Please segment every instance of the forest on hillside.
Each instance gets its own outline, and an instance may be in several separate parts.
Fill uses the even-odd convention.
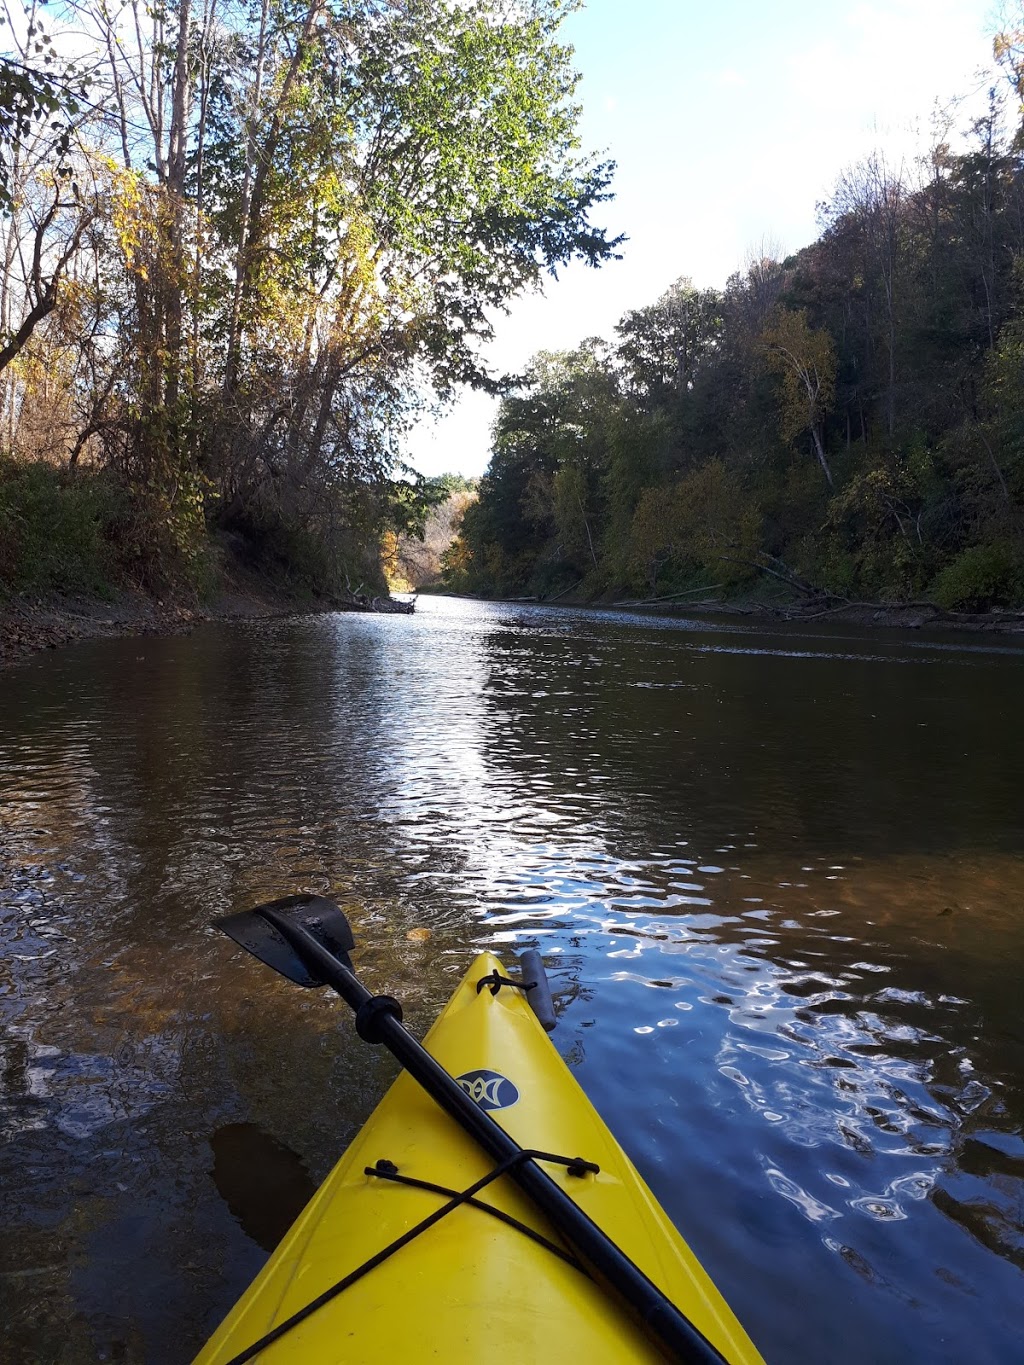
[[[0,590],[101,589],[125,580],[157,593],[208,590],[218,574],[214,536],[315,592],[380,580],[382,538],[421,524],[434,491],[402,467],[402,439],[417,413],[461,384],[494,385],[478,356],[496,310],[556,266],[576,258],[597,266],[615,247],[592,217],[608,193],[612,167],[580,150],[572,51],[558,38],[574,0],[174,0],[143,5],[91,0],[7,12],[0,94]]]
[[[446,561],[449,587],[485,595],[598,596],[612,592],[659,598],[707,586],[711,594],[780,592],[807,601],[932,601],[945,608],[974,610],[1024,601],[1024,37],[1010,30],[995,40],[997,64],[986,110],[964,130],[948,122],[918,165],[893,164],[881,151],[842,176],[829,203],[819,206],[820,237],[788,260],[754,259],[721,290],[699,289],[683,278],[655,302],[626,313],[611,340],[587,338],[572,352],[537,354],[522,384],[504,397],[495,423],[491,464]]]

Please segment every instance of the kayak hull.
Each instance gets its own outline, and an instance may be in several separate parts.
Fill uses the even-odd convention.
[[[547,1247],[477,1207],[462,1204],[259,1353],[261,1365],[301,1361],[317,1365],[380,1365],[398,1360],[566,1359],[576,1355],[587,1365],[664,1359],[613,1294]],[[477,990],[480,980],[503,968],[491,954],[480,954],[423,1042],[429,1052],[520,1146],[595,1163],[600,1171],[575,1174],[561,1164],[541,1163],[545,1170],[734,1365],[755,1365],[762,1360],[730,1309],[563,1063],[519,990]],[[365,1173],[382,1161],[400,1174],[460,1192],[490,1173],[494,1163],[407,1073],[401,1074],[260,1273],[202,1351],[195,1365],[224,1365],[446,1204],[446,1196]],[[565,1243],[506,1175],[483,1188],[479,1197],[562,1249]]]

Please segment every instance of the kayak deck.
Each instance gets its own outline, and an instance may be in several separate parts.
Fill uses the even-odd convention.
[[[537,1360],[579,1356],[587,1365],[664,1359],[615,1297],[553,1251],[478,1207],[463,1203],[259,1353],[261,1365],[298,1362],[378,1365],[398,1360]],[[658,1204],[545,1035],[520,990],[477,990],[480,979],[502,969],[498,959],[487,953],[479,955],[423,1042],[427,1049],[521,1146],[593,1162],[600,1171],[574,1175],[562,1165],[541,1163],[545,1170],[734,1365],[757,1365],[761,1358],[712,1282]],[[195,1365],[223,1365],[448,1202],[447,1196],[365,1173],[379,1162],[392,1163],[402,1175],[460,1192],[492,1171],[494,1163],[407,1073],[401,1074],[258,1276],[201,1352]],[[483,1188],[478,1196],[561,1248],[562,1239],[506,1175]]]

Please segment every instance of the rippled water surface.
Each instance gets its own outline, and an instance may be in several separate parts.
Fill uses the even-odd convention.
[[[411,1025],[424,1029],[479,946],[542,948],[559,1001],[557,1045],[771,1362],[1013,1362],[1024,1358],[1024,857],[1024,652],[1011,642],[692,622],[433,599],[412,617],[332,616],[203,629],[190,638],[92,642],[0,673],[0,1356],[5,1362],[184,1361],[200,1345],[383,1091],[393,1064],[355,1040],[340,1003],[281,983],[207,928],[213,916],[297,889],[329,893],[351,914],[366,984],[402,996]]]

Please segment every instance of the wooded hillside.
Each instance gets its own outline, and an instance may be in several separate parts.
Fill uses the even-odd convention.
[[[449,585],[478,593],[596,596],[612,590],[654,596],[705,584],[727,593],[775,583],[804,596],[903,601],[927,596],[944,607],[975,609],[1024,599],[1024,137],[1020,125],[1022,38],[1010,31],[996,42],[1000,84],[955,150],[949,125],[919,165],[892,164],[881,152],[845,174],[821,212],[819,240],[786,260],[754,259],[719,292],[680,280],[656,302],[625,314],[611,340],[587,339],[572,353],[537,355],[524,385],[503,400],[495,426],[492,462],[450,562]]]

